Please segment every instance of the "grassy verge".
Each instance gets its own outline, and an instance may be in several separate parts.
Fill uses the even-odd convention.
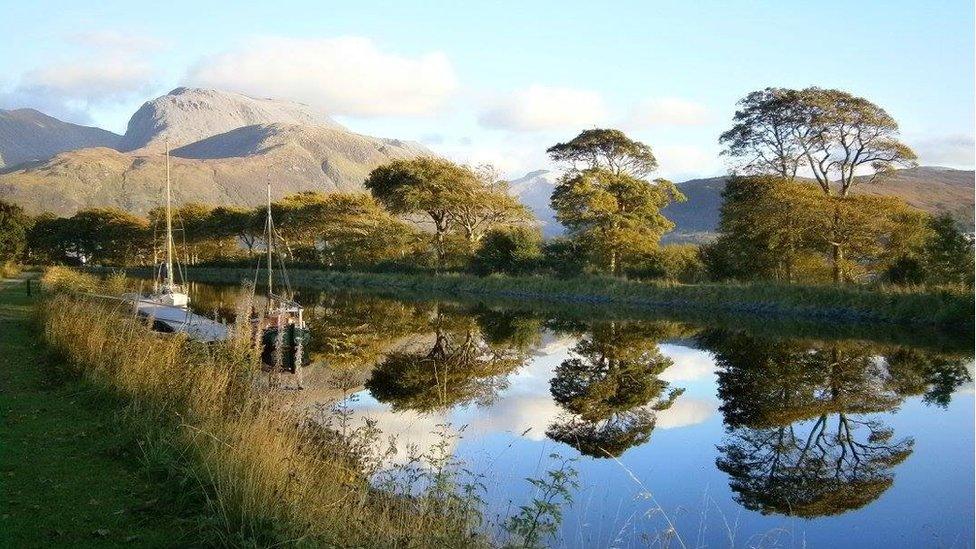
[[[0,280],[0,403],[3,419],[0,423],[0,510],[0,547],[39,547],[64,546],[109,547],[128,543],[149,546],[169,546],[181,542],[183,530],[179,520],[164,507],[141,467],[137,445],[119,428],[119,402],[90,384],[64,376],[59,363],[47,355],[31,318],[34,300],[26,295],[24,281]]]
[[[45,286],[50,292],[38,305],[44,340],[64,357],[74,373],[113,397],[120,405],[127,430],[139,435],[143,465],[182,508],[196,509],[190,525],[193,542],[203,545],[272,546],[280,545],[381,547],[476,546],[488,543],[476,530],[480,517],[480,500],[464,494],[458,475],[458,465],[436,449],[408,460],[417,469],[391,472],[378,490],[375,475],[383,461],[379,435],[371,426],[332,425],[345,416],[313,416],[292,400],[296,394],[275,388],[276,376],[262,373],[245,324],[231,341],[209,345],[192,343],[179,334],[165,336],[151,332],[117,304],[65,291],[73,287],[110,293],[116,290],[117,279],[101,283],[69,271],[56,269],[45,275]],[[239,309],[243,318],[251,304],[241,303]]]
[[[633,281],[613,278],[585,277],[565,280],[539,277],[476,276],[470,275],[417,275],[295,270],[288,273],[296,285],[437,292],[443,295],[492,295],[512,298],[599,304],[604,303],[676,311],[713,311],[759,317],[777,317],[824,321],[835,323],[885,323],[909,326],[932,326],[959,334],[971,334],[973,330],[974,299],[972,291],[963,289],[938,289],[817,285],[809,286],[760,283],[686,285],[674,283]],[[207,268],[191,268],[189,274],[192,280],[204,282],[238,282],[243,279],[253,279],[254,273],[245,269]]]

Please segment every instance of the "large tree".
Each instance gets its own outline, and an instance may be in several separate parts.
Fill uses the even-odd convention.
[[[471,188],[476,184],[477,176],[472,170],[449,161],[434,157],[421,157],[408,160],[395,160],[372,171],[365,182],[365,186],[379,202],[394,214],[412,216],[423,215],[432,223],[435,234],[435,248],[439,267],[443,265],[445,250],[445,238],[451,227],[452,218],[456,216],[458,207],[466,203]]]
[[[32,224],[32,220],[20,206],[0,200],[0,263],[17,260],[25,249],[28,233]]]
[[[480,242],[488,230],[496,227],[522,225],[530,221],[532,216],[528,209],[509,193],[508,183],[501,178],[497,170],[492,165],[482,165],[470,171],[476,176],[469,184],[458,188],[458,202],[448,213],[451,222],[465,238],[471,247]]]
[[[611,273],[620,274],[625,262],[656,248],[662,235],[675,225],[660,213],[671,201],[683,201],[686,197],[669,181],[660,178],[650,182],[643,178],[653,171],[657,164],[649,146],[630,139],[618,130],[586,130],[570,142],[558,144],[547,150],[553,160],[566,163],[569,170],[560,180],[550,200],[559,221],[569,229],[575,239],[587,249],[591,257]]]
[[[568,164],[575,172],[587,169],[604,169],[616,175],[627,174],[637,177],[645,177],[657,169],[657,161],[649,146],[626,136],[622,131],[614,129],[593,129],[584,131],[569,142],[556,144],[546,151],[554,161]]]
[[[899,131],[897,123],[884,109],[864,98],[839,90],[811,87],[801,90],[771,88],[751,93],[741,100],[731,129],[722,134],[719,141],[727,147],[723,153],[733,159],[736,168],[750,174],[772,174],[793,180],[800,172],[811,174],[825,193],[847,196],[859,180],[856,176],[867,168],[877,176],[900,166],[913,166],[917,157],[910,148],[897,139]]]

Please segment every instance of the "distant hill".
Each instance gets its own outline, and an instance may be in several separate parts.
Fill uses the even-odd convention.
[[[900,197],[910,204],[930,213],[950,213],[966,230],[973,231],[975,171],[935,167],[918,167],[898,171],[876,183],[864,183],[855,187],[855,192]],[[688,198],[687,202],[670,204],[662,213],[676,224],[676,229],[665,236],[665,242],[696,242],[714,238],[719,222],[719,212],[726,181],[725,176],[685,181],[676,184]],[[545,222],[544,229],[547,235],[559,235],[563,230],[555,220],[548,201],[555,184],[555,176],[551,172],[535,171],[511,182],[512,191]]]
[[[194,201],[230,205],[256,205],[263,202],[269,177],[276,197],[300,191],[361,191],[364,179],[373,168],[396,158],[408,158],[432,153],[417,143],[365,136],[348,131],[327,117],[295,103],[253,98],[225,92],[181,88],[145,104],[130,120],[129,129],[118,148],[85,148],[63,152],[47,160],[0,171],[0,198],[14,201],[33,213],[49,211],[67,216],[82,208],[112,206],[143,214],[160,203],[164,174],[163,144],[169,139],[175,201]]]
[[[25,162],[46,160],[60,152],[89,147],[116,147],[121,140],[121,136],[105,130],[63,122],[33,109],[0,110],[0,168],[14,166]]]

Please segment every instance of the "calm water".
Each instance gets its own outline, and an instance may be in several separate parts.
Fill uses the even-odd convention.
[[[680,537],[670,545],[813,547],[973,546],[974,529],[974,419],[972,342],[932,341],[918,334],[836,333],[823,327],[776,327],[774,323],[707,323],[645,318],[604,310],[534,308],[530,305],[504,306],[304,291],[316,356],[303,397],[325,402],[346,390],[356,416],[374,418],[385,433],[395,435],[401,451],[413,443],[424,449],[435,442],[438,425],[464,426],[463,437],[453,444],[455,455],[486,476],[489,517],[504,516],[531,496],[525,477],[539,477],[554,464],[551,454],[574,459],[580,483],[559,534],[561,547],[658,546],[671,523]],[[199,311],[229,314],[237,291],[233,286],[195,285],[192,294]]]

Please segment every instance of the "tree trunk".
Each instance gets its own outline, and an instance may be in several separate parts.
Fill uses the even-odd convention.
[[[835,285],[843,282],[843,278],[842,265],[844,258],[843,250],[840,244],[834,243],[832,246],[833,268],[833,277]]]

